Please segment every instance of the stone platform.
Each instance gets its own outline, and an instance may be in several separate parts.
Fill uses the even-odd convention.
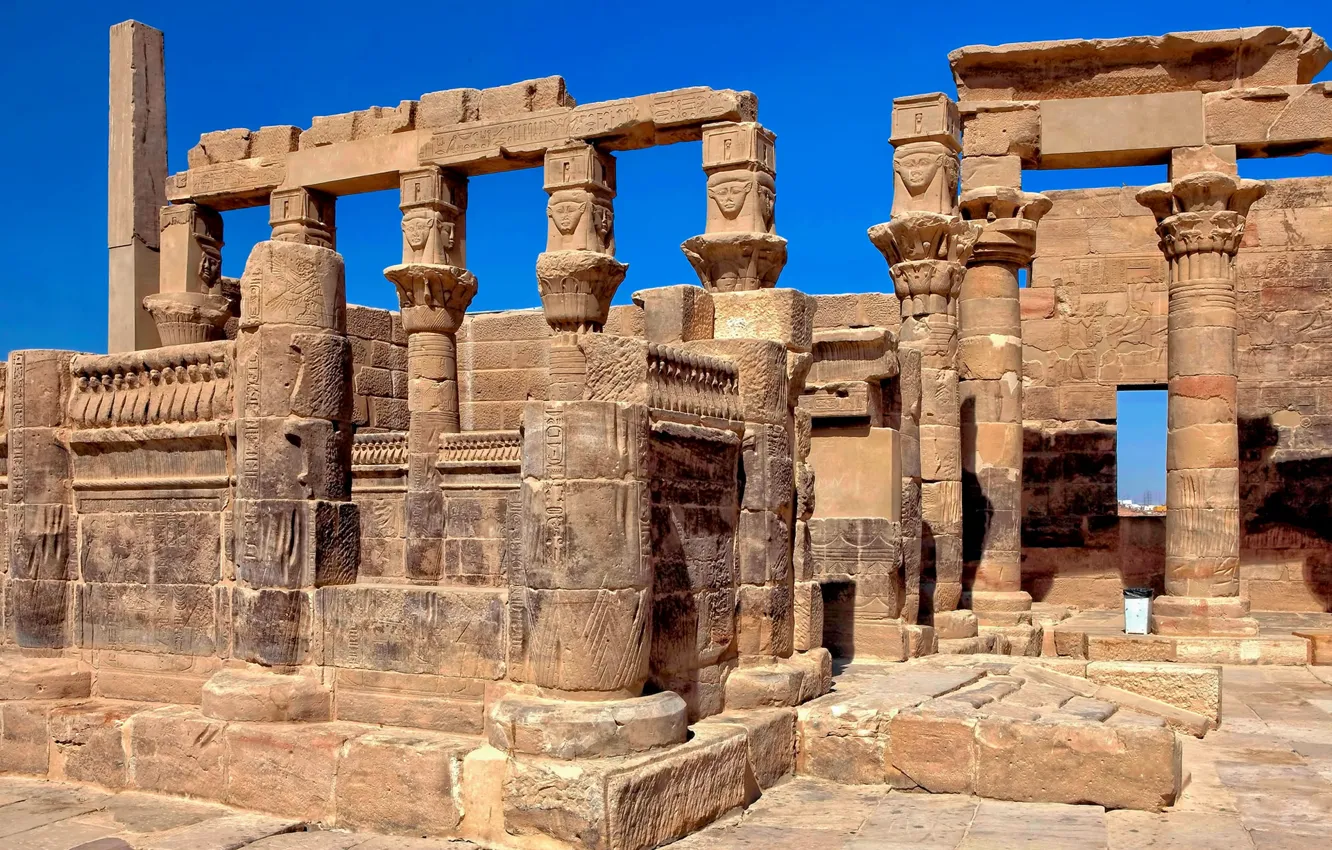
[[[1122,611],[1092,610],[1077,613],[1053,627],[1055,649],[1060,656],[1097,661],[1142,661],[1240,665],[1244,664],[1302,666],[1313,661],[1311,641],[1297,632],[1332,629],[1332,614],[1296,612],[1253,612],[1252,616],[1259,624],[1259,634],[1251,637],[1124,635]]]
[[[835,677],[834,691],[799,708],[797,773],[852,784],[875,785],[1030,802],[1092,803],[1112,808],[1158,810],[1173,803],[1181,789],[1181,748],[1173,728],[1202,737],[1214,720],[1197,711],[1084,677],[1085,663],[974,655],[942,656],[895,665],[852,664]],[[1213,692],[1219,701],[1219,671],[1212,670]],[[1189,689],[1176,687],[1173,699]]]

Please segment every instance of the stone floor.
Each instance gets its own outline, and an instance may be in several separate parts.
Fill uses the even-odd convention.
[[[1060,850],[1208,850],[1316,848],[1332,844],[1332,668],[1232,667],[1225,669],[1224,725],[1201,740],[1184,737],[1185,765],[1190,777],[1180,802],[1164,814],[1051,804],[1010,803],[964,796],[889,792],[880,787],[850,786],[803,778],[792,779],[770,790],[749,809],[673,846],[679,850],[784,850],[997,850],[1011,848],[1048,848]],[[0,776],[0,847],[10,850],[144,850],[466,850],[468,843],[335,832],[304,832],[301,823],[216,806],[135,793],[107,794],[82,787]]]

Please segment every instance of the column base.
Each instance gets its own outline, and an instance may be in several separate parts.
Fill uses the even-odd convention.
[[[975,614],[980,625],[997,626],[1012,626],[1031,623],[1030,611],[1032,602],[1030,594],[1024,591],[973,591],[964,601]]]
[[[1256,620],[1248,616],[1250,608],[1249,601],[1238,597],[1183,597],[1166,595],[1153,600],[1150,627],[1151,634],[1189,636],[1189,635],[1247,637],[1259,635],[1259,627]]]
[[[973,611],[963,610],[936,612],[933,617],[933,627],[939,640],[952,640],[969,638],[977,636],[979,623],[977,615]]]
[[[625,699],[579,701],[547,698],[525,693],[512,693],[501,698],[487,715],[485,726],[489,743],[498,750],[565,760],[628,755],[683,742],[687,739],[687,709],[684,700],[673,692],[668,691],[648,696]]]
[[[724,688],[724,705],[726,711],[762,708],[795,706],[827,693],[831,686],[832,665],[830,651],[821,647],[804,652],[799,652],[788,658],[742,658],[740,667],[727,676]]]

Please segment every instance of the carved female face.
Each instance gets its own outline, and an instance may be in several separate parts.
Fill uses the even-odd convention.
[[[201,282],[206,289],[214,286],[220,277],[220,265],[221,261],[220,252],[205,247],[202,253],[198,274]]]
[[[896,160],[895,167],[906,188],[913,196],[921,194],[932,182],[943,161],[943,155],[931,152],[908,153]]]
[[[402,229],[409,246],[415,251],[421,251],[425,247],[434,224],[433,216],[424,216],[420,217],[406,218],[402,221]]]
[[[549,206],[548,215],[561,234],[568,236],[574,232],[584,212],[585,204],[581,202],[571,201],[562,201]]]
[[[708,189],[710,196],[727,219],[735,219],[743,208],[747,196],[750,190],[750,183],[746,180],[733,180],[720,183]]]

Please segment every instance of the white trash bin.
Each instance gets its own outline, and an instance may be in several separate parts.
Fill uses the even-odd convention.
[[[1152,591],[1150,587],[1124,588],[1123,594],[1125,634],[1145,635],[1149,633]]]

